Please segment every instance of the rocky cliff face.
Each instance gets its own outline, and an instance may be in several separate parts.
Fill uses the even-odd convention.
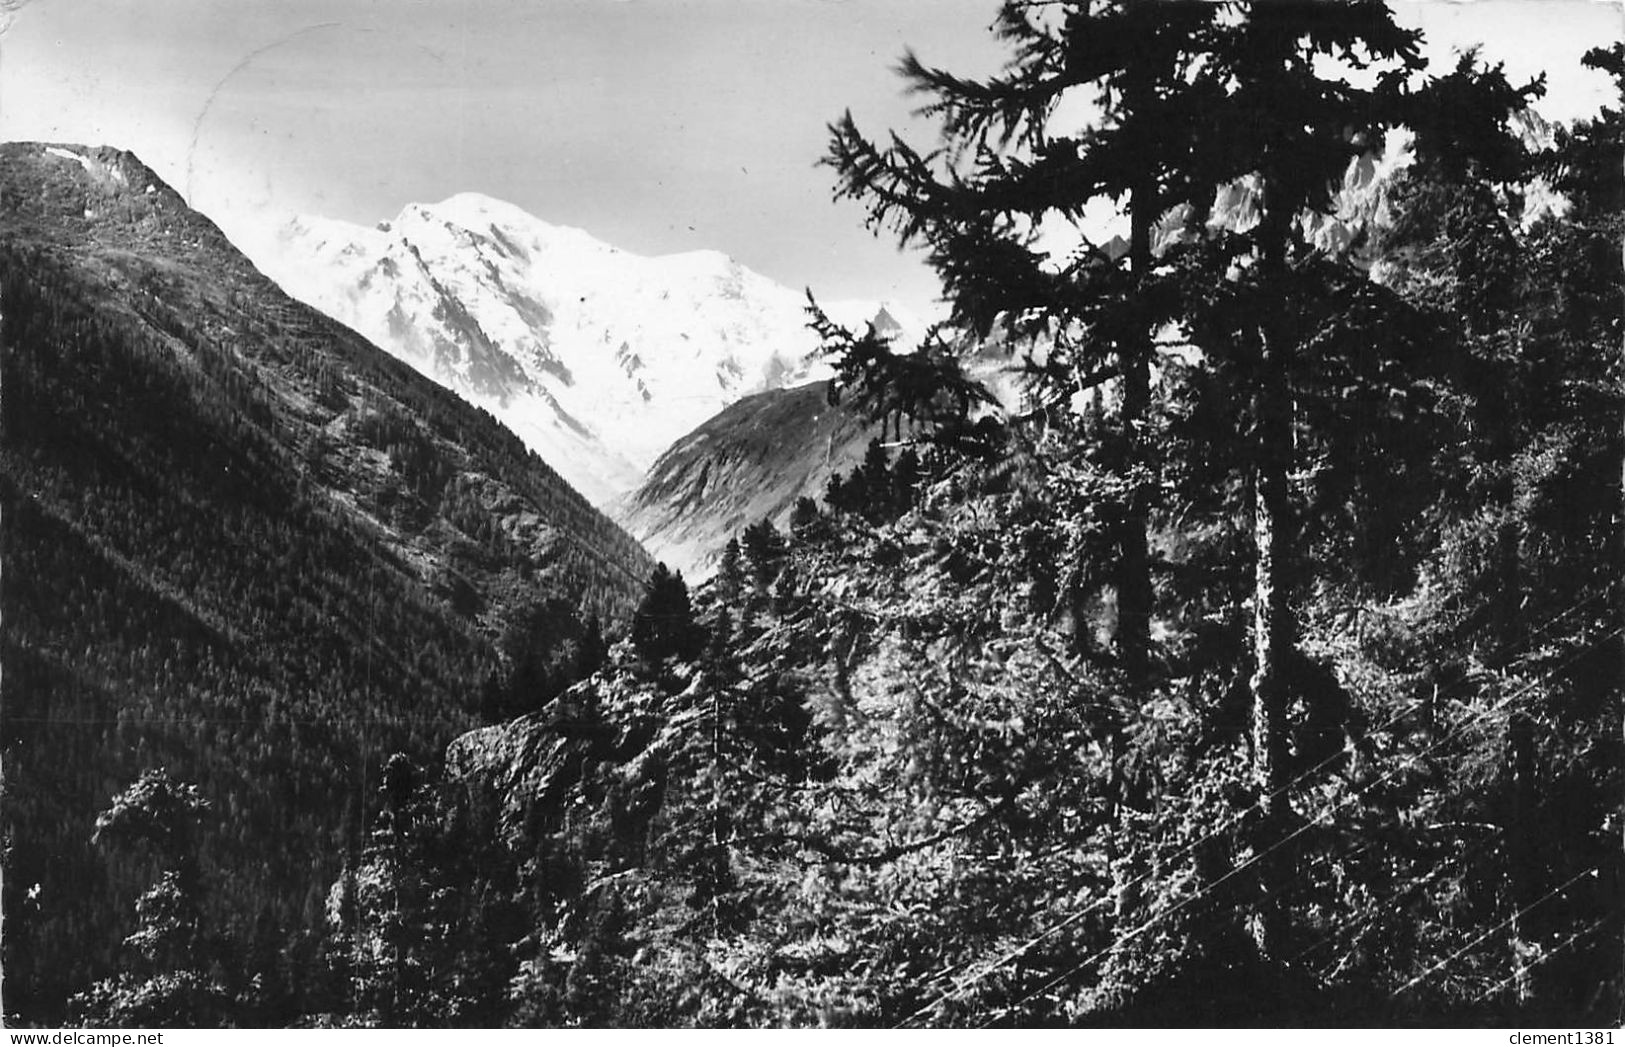
[[[627,650],[621,650],[619,671],[605,672],[572,688],[541,712],[467,732],[451,742],[445,753],[446,779],[496,811],[496,833],[513,848],[534,847],[550,834],[563,831],[570,819],[597,819],[600,825],[642,821],[658,809],[667,760],[697,720],[683,693],[673,696],[625,671]]]

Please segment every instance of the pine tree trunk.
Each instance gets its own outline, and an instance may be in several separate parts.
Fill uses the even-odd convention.
[[[1254,669],[1250,682],[1252,706],[1253,780],[1258,814],[1253,842],[1260,902],[1255,916],[1254,937],[1260,956],[1267,960],[1278,958],[1286,919],[1282,899],[1286,877],[1285,856],[1280,852],[1289,810],[1285,793],[1286,715],[1289,697],[1288,668],[1294,642],[1289,579],[1290,541],[1288,473],[1292,458],[1290,404],[1287,371],[1288,336],[1278,322],[1266,323],[1261,333],[1260,372],[1253,403],[1256,438],[1253,519],[1255,565],[1251,635]],[[1269,271],[1281,272],[1285,267],[1277,262]]]
[[[1136,481],[1131,488],[1119,532],[1116,589],[1117,617],[1114,644],[1123,679],[1123,702],[1130,710],[1143,708],[1150,695],[1149,629],[1151,600],[1148,547],[1149,501],[1145,485]],[[1147,327],[1143,343],[1119,347],[1118,356],[1122,379],[1122,464],[1133,476],[1145,463],[1143,431],[1149,398],[1149,362],[1151,333]],[[1119,715],[1113,712],[1108,743],[1107,813],[1113,825],[1119,825],[1125,798],[1123,780],[1124,726]],[[1117,863],[1117,847],[1108,850],[1108,860],[1114,871],[1114,917],[1123,919],[1137,899],[1132,876]],[[1134,225],[1136,249],[1130,251],[1136,274],[1145,272],[1150,260],[1148,225],[1136,211]]]
[[[1140,707],[1148,697],[1150,685],[1150,644],[1151,592],[1148,545],[1149,507],[1144,485],[1137,483],[1130,494],[1121,535],[1117,606],[1118,617],[1116,643],[1125,682],[1125,694],[1131,706]],[[1125,425],[1132,428],[1128,437],[1130,468],[1138,471],[1144,464],[1143,444],[1138,431],[1143,425],[1148,381],[1144,360],[1125,369],[1124,392]],[[1129,413],[1131,400],[1136,413],[1133,417]]]
[[[1144,438],[1149,402],[1149,376],[1154,334],[1149,316],[1137,306],[1140,316],[1133,328],[1134,343],[1119,348],[1119,362],[1123,377],[1122,421],[1124,432],[1124,465],[1137,480],[1131,487],[1120,539],[1117,646],[1125,678],[1127,695],[1133,705],[1143,704],[1148,695],[1151,599],[1148,550],[1149,492],[1137,475],[1149,464]],[[1130,262],[1136,283],[1145,280],[1152,265],[1151,236],[1159,205],[1155,184],[1148,181],[1135,188],[1132,201]],[[1142,300],[1145,292],[1142,287],[1135,296]]]
[[[1122,378],[1120,467],[1134,478],[1117,535],[1118,559],[1115,584],[1117,618],[1113,645],[1123,674],[1125,704],[1130,708],[1141,708],[1149,696],[1149,635],[1151,592],[1148,549],[1149,495],[1139,476],[1146,463],[1143,435],[1149,400],[1149,370],[1152,336],[1148,320],[1133,325],[1133,342],[1118,346],[1117,355]],[[1151,212],[1155,206],[1154,186],[1135,190],[1130,261],[1137,278],[1149,271]],[[1113,765],[1111,783],[1113,809],[1121,799],[1117,768]],[[1121,748],[1119,737],[1113,737],[1113,754]],[[1120,734],[1120,726],[1114,724],[1114,734]]]
[[[1131,342],[1117,346],[1117,356],[1122,379],[1122,465],[1133,479],[1119,535],[1118,577],[1116,581],[1117,623],[1114,641],[1123,675],[1125,704],[1131,709],[1143,708],[1150,693],[1149,629],[1152,597],[1148,557],[1149,494],[1139,475],[1147,460],[1143,436],[1149,404],[1149,375],[1154,333],[1143,303],[1152,262],[1151,235],[1161,209],[1157,183],[1147,175],[1133,189],[1130,201],[1130,269],[1135,283]],[[1115,826],[1120,817],[1123,800],[1122,767],[1123,725],[1114,718],[1109,747],[1108,813]],[[1126,100],[1131,112],[1143,112],[1151,93],[1148,71],[1129,80]],[[1122,919],[1134,902],[1132,881],[1123,870],[1114,874],[1115,917]]]

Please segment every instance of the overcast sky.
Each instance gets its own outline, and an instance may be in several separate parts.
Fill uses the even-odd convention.
[[[897,127],[919,144],[931,144],[931,127],[909,122],[912,105],[891,69],[907,45],[930,62],[972,75],[996,70],[1004,55],[986,31],[997,0],[134,0],[0,0],[0,139],[37,139],[128,147],[233,235],[265,217],[301,211],[370,224],[395,215],[404,205],[473,190],[513,202],[549,222],[578,226],[611,243],[645,255],[713,247],[792,287],[811,285],[823,298],[896,297],[923,313],[937,290],[924,266],[867,233],[856,205],[831,203],[832,171],[814,166],[826,146],[825,125],[849,106],[871,134]],[[1621,7],[1596,0],[1425,0],[1397,4],[1402,22],[1423,25],[1438,65],[1456,47],[1478,42],[1517,77],[1549,71],[1548,115],[1567,120],[1607,101],[1605,80],[1578,67],[1581,52],[1621,37]]]

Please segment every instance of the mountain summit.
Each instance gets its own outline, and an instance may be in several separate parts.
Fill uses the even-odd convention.
[[[300,217],[287,224],[258,261],[290,293],[360,331],[420,371],[493,413],[590,500],[599,505],[630,489],[668,445],[743,396],[826,377],[814,334],[807,330],[804,297],[716,251],[699,251],[649,258],[618,249],[578,229],[549,224],[508,203],[465,192],[433,205],[409,204],[397,217],[371,228],[331,219]],[[848,303],[833,310],[842,320],[906,327],[908,315],[895,305]]]

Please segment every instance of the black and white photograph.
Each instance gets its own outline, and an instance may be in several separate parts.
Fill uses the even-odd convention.
[[[0,1019],[13,1043],[164,1045],[163,1030],[566,1029],[1102,1030],[1116,1044],[1196,1030],[1450,1032],[1462,1043],[1610,1047],[1625,1011],[1625,7],[1593,0],[0,0]]]

